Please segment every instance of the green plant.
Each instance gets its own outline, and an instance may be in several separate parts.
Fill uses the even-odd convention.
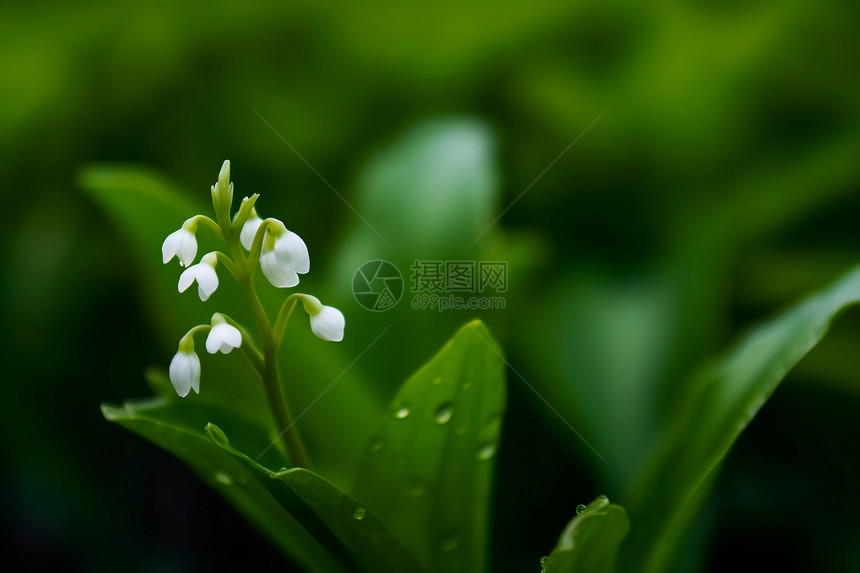
[[[505,406],[504,358],[485,326],[477,320],[464,325],[434,358],[407,380],[387,405],[379,407],[368,384],[350,375],[348,363],[314,339],[290,330],[288,345],[279,346],[292,305],[300,299],[313,317],[322,310],[315,298],[294,294],[280,305],[276,293],[252,270],[264,250],[267,229],[252,210],[256,195],[244,202],[234,220],[218,193],[213,192],[217,222],[200,220],[229,244],[233,258],[216,254],[203,264],[223,263],[236,276],[239,288],[218,287],[219,305],[248,300],[264,351],[256,351],[239,309],[234,320],[218,313],[203,330],[227,323],[241,332],[237,365],[245,371],[228,366],[214,370],[193,402],[180,399],[196,381],[185,384],[155,368],[146,375],[156,397],[101,407],[106,418],[145,437],[184,460],[210,485],[219,491],[291,557],[309,571],[410,571],[478,573],[489,570],[487,556],[492,476]],[[749,332],[722,358],[700,372],[674,401],[679,405],[663,423],[659,442],[632,478],[622,507],[601,496],[575,515],[541,565],[548,572],[658,572],[667,570],[691,521],[706,498],[728,450],[791,368],[820,341],[836,313],[860,300],[860,266],[830,286]],[[165,297],[169,280],[149,253],[174,223],[198,211],[158,178],[142,170],[95,168],[84,173],[83,183],[119,224],[152,271],[142,289],[150,303],[170,310],[159,314],[172,332],[198,312]],[[316,372],[333,367],[349,380],[312,422],[301,427],[308,454],[306,459],[296,431],[279,449],[266,446],[291,433],[294,423],[279,410],[279,395],[270,386],[282,387],[271,365],[289,358],[294,378],[283,386],[303,413],[333,386],[322,386]],[[257,232],[246,259],[239,236],[249,219]],[[272,328],[265,310],[280,307]],[[240,382],[250,374],[260,386]]]

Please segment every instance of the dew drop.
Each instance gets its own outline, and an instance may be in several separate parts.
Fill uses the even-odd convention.
[[[543,569],[549,560],[549,556],[545,556],[540,559],[540,565]]]
[[[576,514],[579,515],[580,515],[585,511],[586,507],[584,504],[578,504],[576,508]]]
[[[287,471],[287,468],[285,467],[281,467],[278,471],[277,473],[282,473]]]
[[[441,552],[451,552],[459,546],[459,540],[456,535],[452,535],[441,542],[440,547]]]
[[[217,482],[224,485],[232,485],[233,481],[232,477],[228,474],[224,472],[219,472],[214,473],[214,477]]]
[[[496,451],[496,445],[493,443],[488,443],[480,447],[477,454],[477,458],[480,460],[489,460],[495,455]]]
[[[402,404],[394,413],[394,417],[398,419],[403,419],[407,417],[411,412],[408,406]]]
[[[366,510],[364,507],[358,506],[353,513],[353,518],[357,520],[361,520],[365,518],[366,514]]]
[[[377,438],[372,441],[369,447],[369,448],[371,452],[376,452],[380,451],[383,447],[383,443],[381,439]]]
[[[434,420],[436,423],[441,425],[447,423],[451,418],[453,414],[453,404],[450,402],[446,402],[439,406],[436,411],[434,415]]]

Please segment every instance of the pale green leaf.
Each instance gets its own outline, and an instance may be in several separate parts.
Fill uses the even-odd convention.
[[[505,403],[505,389],[500,351],[482,323],[475,321],[463,327],[433,359],[406,382],[394,398],[378,433],[369,444],[356,484],[356,496],[376,512],[405,544],[434,572],[484,572],[487,564],[488,517],[494,461],[499,445],[499,434]]]

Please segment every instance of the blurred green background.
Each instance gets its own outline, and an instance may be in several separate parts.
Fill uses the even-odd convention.
[[[377,389],[380,404],[467,319],[485,319],[518,370],[610,461],[603,465],[512,372],[496,495],[493,571],[536,571],[577,504],[603,493],[624,504],[625,476],[637,468],[690,373],[725,348],[744,328],[836,277],[860,258],[860,6],[856,2],[665,0],[649,3],[499,3],[245,4],[215,1],[202,8],[152,0],[128,3],[6,2],[0,9],[0,146],[5,215],[2,295],[5,396],[1,403],[4,534],[14,549],[4,555],[18,570],[145,571],[290,570],[290,563],[178,461],[102,418],[97,404],[150,394],[141,373],[151,364],[167,365],[179,334],[160,331],[130,246],[79,183],[80,168],[94,162],[136,163],[161,172],[196,201],[205,201],[223,158],[231,158],[238,197],[259,191],[263,215],[279,216],[309,244],[313,265],[308,288],[347,314],[346,356],[354,356],[393,319],[396,324],[356,369],[386,372]],[[860,324],[850,313],[788,379],[738,442],[678,562],[677,571],[811,570],[854,571],[860,568],[860,377],[857,370]],[[405,272],[414,258],[507,260],[511,269],[504,311],[438,313],[412,310],[403,301],[393,314],[368,314],[353,301],[348,282],[359,263],[372,257],[392,260]],[[448,175],[474,172],[474,194],[441,194]],[[330,187],[344,195],[395,247],[381,243]],[[471,247],[470,241],[515,200],[496,226]],[[566,154],[560,155],[597,117],[601,117]],[[441,132],[442,148],[425,143]]]

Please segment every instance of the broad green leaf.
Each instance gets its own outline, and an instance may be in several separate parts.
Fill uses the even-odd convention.
[[[101,165],[84,168],[79,177],[81,185],[104,210],[133,250],[133,255],[120,263],[135,268],[140,280],[140,293],[161,336],[166,351],[161,358],[166,366],[180,336],[193,325],[208,322],[213,312],[222,312],[252,326],[242,292],[221,270],[221,285],[208,302],[201,303],[194,292],[178,293],[176,286],[181,269],[175,260],[164,266],[160,258],[163,239],[192,215],[210,212],[208,185],[201,185],[200,202],[192,201],[170,181],[149,170],[137,167]],[[357,469],[361,449],[368,437],[381,405],[374,397],[370,385],[362,381],[360,367],[349,368],[357,353],[347,353],[341,345],[323,342],[291,325],[290,336],[281,351],[285,387],[293,411],[302,412],[313,402],[313,410],[296,423],[316,467],[337,485],[351,484]],[[232,439],[250,452],[263,452],[276,433],[264,400],[233,357],[202,355],[203,369],[200,395],[187,398],[184,403],[204,402],[216,408],[238,410],[264,430],[256,443],[245,439],[243,426],[225,427]],[[260,279],[258,286],[260,297],[270,316],[274,316],[286,294]],[[199,254],[221,247],[209,230],[201,226],[198,231]],[[277,453],[274,448],[264,460],[275,466],[288,465],[273,458]],[[358,343],[363,349],[377,333],[370,333]],[[336,387],[328,388],[334,380],[340,380]],[[293,321],[307,320],[297,315]],[[219,423],[215,418],[201,420]],[[324,392],[325,399],[316,400]]]
[[[604,496],[600,496],[588,505],[583,512],[572,519],[563,531],[555,548],[548,558],[541,563],[546,573],[612,573],[615,569],[619,546],[626,536],[630,528],[628,517],[623,507],[613,504]]]
[[[482,573],[486,568],[488,515],[494,460],[499,444],[499,433],[505,402],[505,389],[500,351],[482,322],[473,321],[462,328],[436,356],[405,383],[395,397],[378,433],[370,442],[356,484],[355,495],[383,519],[401,540],[434,572],[459,572]]]
[[[227,437],[216,425],[208,424],[206,430],[213,442],[240,462],[288,513],[301,522],[314,538],[349,571],[364,571],[370,573],[420,573],[424,570],[415,557],[396,540],[382,521],[364,506],[339,490],[314,472],[301,468],[272,472],[229,444]]]
[[[189,465],[204,481],[224,495],[233,505],[292,558],[307,570],[320,573],[346,573],[351,570],[344,567],[329,552],[295,517],[286,512],[248,469],[232,455],[213,443],[203,430],[205,423],[199,421],[209,416],[220,421],[229,419],[229,412],[200,411],[199,407],[190,404],[172,405],[162,397],[146,400],[130,401],[121,406],[101,405],[104,417],[138,434],[175,455]],[[249,426],[242,425],[246,432]]]
[[[624,553],[625,564],[640,571],[661,572],[670,560],[690,519],[694,516],[714,479],[716,470],[734,442],[792,367],[812,349],[825,334],[833,317],[841,310],[860,301],[860,267],[856,267],[832,285],[748,333],[725,357],[703,373],[678,402],[681,406],[667,426],[664,440],[634,487],[629,507],[635,525]]]

